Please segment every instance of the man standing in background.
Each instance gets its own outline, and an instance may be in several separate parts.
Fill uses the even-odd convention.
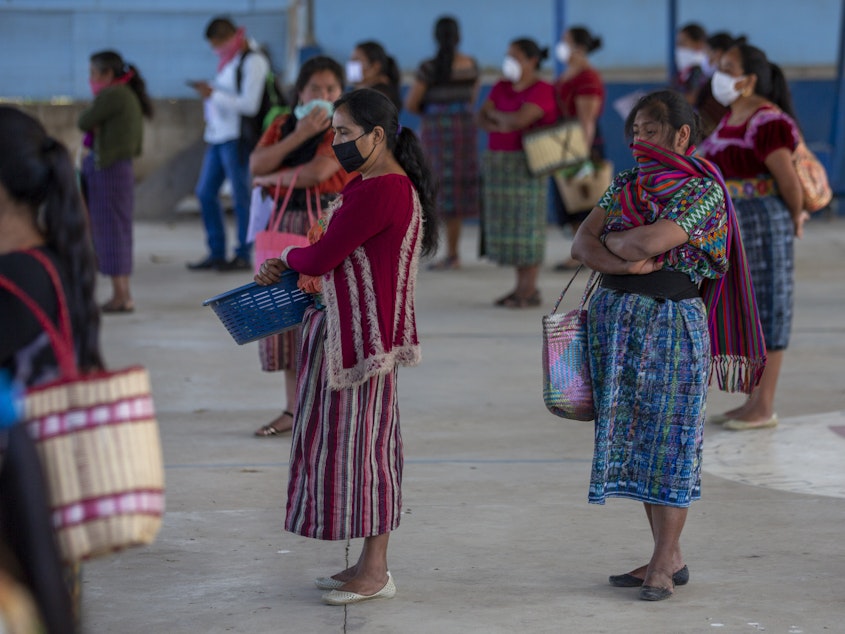
[[[259,111],[270,66],[265,56],[251,49],[243,27],[237,28],[229,18],[218,17],[211,20],[206,29],[205,37],[219,57],[217,73],[211,84],[202,81],[189,83],[204,99],[205,127],[204,138],[207,146],[199,179],[195,192],[200,202],[209,253],[205,259],[187,264],[189,270],[251,271],[251,244],[247,240],[250,196],[248,158],[256,139],[250,138],[249,127],[242,119],[254,117]],[[226,235],[223,214],[219,199],[219,189],[227,177],[230,181],[237,224],[237,246],[232,260],[226,260]]]

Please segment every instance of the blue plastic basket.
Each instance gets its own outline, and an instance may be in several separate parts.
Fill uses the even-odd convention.
[[[313,304],[313,297],[297,288],[298,273],[291,270],[286,270],[277,284],[266,286],[251,283],[218,295],[203,302],[203,306],[210,306],[235,340],[240,345],[293,328],[300,324],[306,308]]]

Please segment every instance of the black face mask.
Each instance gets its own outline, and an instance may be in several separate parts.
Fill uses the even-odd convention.
[[[336,156],[342,167],[348,172],[357,171],[370,157],[375,148],[375,146],[367,157],[363,157],[357,147],[356,142],[368,133],[365,132],[355,139],[332,146]]]

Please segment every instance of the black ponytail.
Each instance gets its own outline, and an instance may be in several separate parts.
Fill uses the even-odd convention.
[[[744,74],[754,74],[757,78],[755,93],[767,99],[776,105],[787,114],[798,124],[794,109],[788,84],[781,68],[776,64],[770,62],[762,49],[743,43],[735,45],[739,52]]]
[[[430,167],[417,137],[410,128],[402,127],[398,134],[393,137],[395,141],[392,150],[397,161],[408,175],[417,191],[422,208],[424,224],[424,232],[422,242],[422,255],[428,255],[436,251],[438,239],[438,226],[435,203],[436,195],[436,185]]]
[[[385,130],[387,146],[410,179],[419,197],[422,209],[423,221],[422,254],[427,255],[436,251],[438,239],[438,226],[435,201],[436,195],[436,185],[428,163],[416,135],[408,128],[400,127],[398,111],[389,98],[379,91],[365,88],[352,91],[344,95],[334,103],[335,110],[344,107],[355,122],[362,127],[365,133],[370,133],[377,125]]]
[[[96,264],[85,212],[76,183],[76,175],[67,149],[59,142],[48,136],[41,124],[21,111],[8,106],[0,106],[0,181],[11,197],[29,210],[32,222],[44,236],[46,244],[58,257],[61,274],[64,280],[75,344],[78,365],[84,371],[103,368],[99,345],[99,311],[95,299]]]
[[[128,85],[135,93],[138,98],[141,105],[142,112],[147,119],[153,119],[154,107],[151,99],[147,91],[145,82],[137,68],[133,65],[129,64],[126,69],[133,73]]]
[[[437,22],[435,26],[435,39],[438,44],[438,50],[434,62],[434,81],[437,83],[443,83],[448,81],[451,77],[454,60],[460,38],[458,22],[452,17],[442,17]]]

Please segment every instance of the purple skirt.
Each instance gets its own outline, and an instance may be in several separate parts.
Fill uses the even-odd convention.
[[[95,167],[93,152],[87,156],[83,162],[82,175],[83,190],[89,214],[91,233],[98,264],[98,269],[102,274],[112,276],[127,276],[132,273],[134,180],[132,161],[128,159],[118,161],[103,170]]]

